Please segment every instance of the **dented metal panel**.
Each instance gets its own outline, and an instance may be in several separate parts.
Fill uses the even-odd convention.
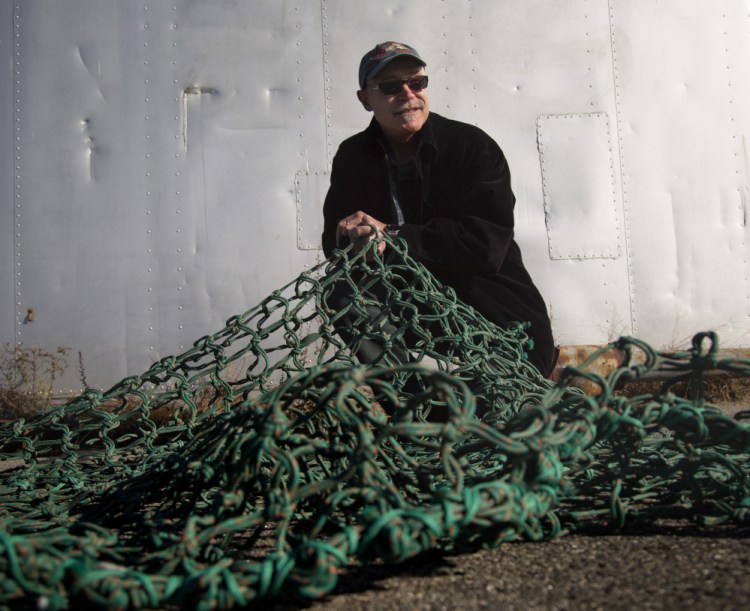
[[[405,0],[387,5],[347,0],[317,0],[297,3],[212,1],[23,0],[0,11],[0,53],[4,87],[0,88],[0,255],[0,339],[50,347],[64,345],[81,358],[89,385],[106,386],[220,327],[230,315],[247,309],[323,257],[317,243],[322,227],[321,208],[338,142],[366,126],[370,118],[355,99],[357,65],[363,52],[381,40],[394,39],[412,43],[427,60],[433,111],[478,125],[495,138],[508,156],[516,197],[517,235],[528,267],[547,300],[560,344],[600,344],[627,332],[660,346],[680,343],[699,329],[716,328],[726,346],[750,345],[750,259],[747,136],[750,124],[750,2],[746,0],[607,0],[497,2],[493,0]],[[71,366],[63,390],[80,389],[81,381]]]
[[[306,13],[274,3],[119,3],[88,0],[62,3],[26,2],[15,7],[15,19],[21,26],[21,143],[26,152],[19,186],[24,223],[20,254],[22,281],[18,321],[28,306],[36,309],[34,324],[21,326],[17,338],[27,344],[68,345],[81,352],[88,380],[106,384],[163,356],[186,348],[197,338],[221,326],[230,314],[246,309],[311,260],[296,249],[293,179],[308,154],[324,157],[324,134],[316,110],[322,106],[319,11]],[[270,258],[278,265],[279,275],[266,273]]]

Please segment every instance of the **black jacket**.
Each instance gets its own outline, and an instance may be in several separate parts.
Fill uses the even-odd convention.
[[[431,113],[421,131],[421,141],[415,158],[417,178],[417,204],[404,209],[405,223],[398,234],[408,243],[409,253],[428,268],[439,280],[454,288],[460,299],[474,307],[490,320],[502,326],[514,321],[532,323],[529,332],[535,343],[530,359],[545,374],[549,374],[554,365],[554,345],[546,305],[524,266],[519,248],[514,239],[514,197],[511,187],[510,173],[504,154],[494,140],[479,128]],[[374,119],[367,129],[347,139],[341,144],[333,161],[330,187],[324,205],[323,251],[328,257],[335,247],[336,225],[343,218],[361,209],[384,223],[392,223],[388,169],[379,125]]]

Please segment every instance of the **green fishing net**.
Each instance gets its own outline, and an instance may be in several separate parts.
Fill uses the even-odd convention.
[[[0,437],[0,605],[54,609],[99,606],[107,608],[228,608],[279,595],[315,598],[332,592],[339,574],[355,562],[400,562],[435,547],[456,553],[518,540],[537,541],[592,527],[614,530],[633,524],[676,518],[704,525],[748,523],[750,500],[747,459],[750,428],[702,400],[700,383],[708,372],[750,376],[750,360],[719,358],[717,337],[711,333],[697,334],[689,351],[662,355],[635,339],[623,338],[612,345],[625,353],[625,364],[605,377],[583,366],[565,369],[558,384],[545,380],[528,361],[529,340],[521,323],[505,330],[491,324],[411,259],[400,244],[389,243],[386,260],[374,255],[372,247],[357,254],[344,250],[271,295],[247,313],[230,318],[223,330],[200,339],[185,353],[160,360],[141,375],[125,378],[107,392],[88,390],[59,408],[3,426]],[[625,397],[617,389],[658,372],[668,377],[660,390]],[[686,381],[695,390],[690,401],[673,393],[673,385]],[[584,377],[598,391],[584,395],[572,382]],[[330,305],[343,286],[351,297],[346,305]],[[376,355],[365,365],[358,360],[365,345]]]

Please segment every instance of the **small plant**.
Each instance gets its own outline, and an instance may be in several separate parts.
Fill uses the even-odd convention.
[[[55,381],[63,374],[67,367],[68,347],[57,347],[53,352],[40,347],[29,347],[21,345],[13,345],[6,342],[0,352],[0,418],[15,418],[31,415],[49,408]]]

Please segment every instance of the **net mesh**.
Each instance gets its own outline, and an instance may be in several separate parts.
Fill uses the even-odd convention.
[[[147,607],[226,608],[281,594],[315,598],[331,592],[341,571],[354,562],[402,561],[430,549],[471,550],[513,540],[541,540],[592,527],[610,529],[663,519],[686,519],[702,525],[747,524],[750,501],[747,458],[750,428],[702,400],[701,381],[709,370],[749,377],[750,361],[739,358],[720,360],[715,333],[696,334],[690,350],[664,355],[630,337],[611,344],[626,354],[625,364],[605,377],[582,366],[565,368],[558,384],[549,383],[528,361],[529,340],[522,325],[499,329],[460,301],[396,244],[390,242],[387,261],[372,255],[372,247],[356,255],[344,250],[271,295],[247,313],[230,318],[223,330],[200,339],[186,353],[162,359],[141,375],[124,379],[107,392],[89,390],[59,408],[3,426],[0,437],[0,603],[7,607],[30,602],[50,608],[100,605],[109,608]],[[616,389],[658,371],[669,375],[660,391],[624,397]],[[583,394],[572,383],[581,376],[597,386],[598,393]],[[344,307],[329,305],[342,285],[352,297]],[[671,391],[682,380],[693,385],[692,401]],[[364,345],[375,346],[376,357],[365,366],[357,359]]]

